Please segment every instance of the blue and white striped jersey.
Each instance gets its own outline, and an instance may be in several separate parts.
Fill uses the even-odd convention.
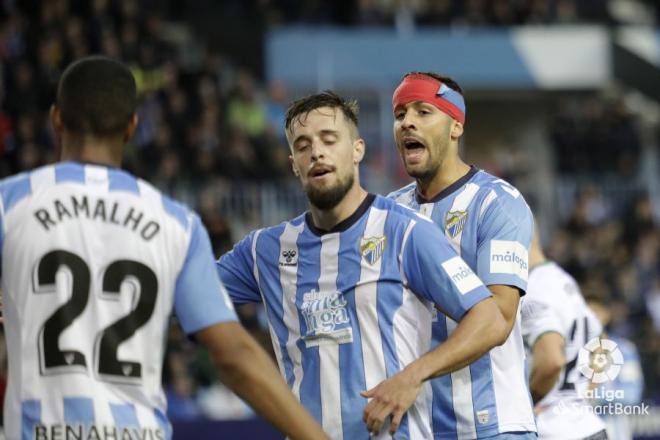
[[[135,438],[154,440],[171,439],[171,428],[166,416],[166,401],[161,385],[161,374],[169,316],[174,308],[184,330],[192,333],[216,323],[236,319],[231,302],[219,281],[207,232],[195,214],[161,194],[149,184],[116,168],[71,162],[47,166],[0,181],[0,241],[5,328],[9,354],[9,377],[4,409],[5,433],[10,439]]]
[[[486,285],[508,285],[518,287],[523,294],[526,289],[528,273],[528,252],[533,233],[533,220],[531,212],[520,192],[506,182],[472,166],[467,174],[429,201],[420,200],[415,182],[389,195],[393,199],[420,212],[430,218],[444,230],[444,235],[469,266]],[[526,381],[525,356],[521,332],[519,307],[516,322],[507,341],[467,367],[432,381],[433,393],[433,431],[437,439],[469,439],[490,437],[499,433],[519,431],[536,431],[531,400]],[[439,314],[433,325],[434,344],[443,342],[457,325],[452,318]]]
[[[282,224],[251,233],[218,261],[219,273],[233,300],[238,303],[264,301],[273,342],[281,372],[294,393],[333,439],[359,440],[370,438],[361,417],[367,401],[358,393],[373,387],[429,350],[431,339],[431,318],[434,302],[458,321],[476,303],[490,296],[489,292],[451,247],[437,227],[411,210],[383,197],[369,195],[353,215],[329,232],[323,232],[314,227],[308,213]],[[427,386],[405,417],[397,434],[396,439],[418,439],[431,437],[430,390]],[[390,438],[385,431],[377,438]]]

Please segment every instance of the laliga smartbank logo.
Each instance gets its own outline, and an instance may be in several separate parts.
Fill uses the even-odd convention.
[[[590,381],[586,389],[577,390],[579,396],[587,400],[587,404],[577,401],[561,400],[552,409],[555,414],[560,415],[569,413],[605,415],[649,415],[649,406],[645,403],[634,405],[626,404],[620,401],[625,399],[625,390],[612,387],[606,383],[615,380],[621,372],[624,364],[623,355],[615,342],[608,339],[596,337],[587,342],[579,351],[576,367],[580,373]]]
[[[624,363],[623,355],[615,342],[611,340],[597,337],[587,342],[580,350],[578,357],[578,369],[582,375],[589,379],[593,384],[601,384],[606,382],[615,380],[619,374]]]

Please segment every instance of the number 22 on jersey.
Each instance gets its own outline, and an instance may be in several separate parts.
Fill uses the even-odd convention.
[[[102,276],[102,300],[119,300],[121,283],[130,280],[139,284],[139,297],[134,308],[127,314],[96,334],[85,335],[81,337],[95,337],[93,367],[95,373],[100,379],[114,382],[139,383],[142,377],[142,365],[138,362],[119,360],[117,354],[119,345],[133,336],[135,332],[147,323],[153,314],[156,302],[158,287],[157,277],[151,269],[142,263],[130,260],[117,260],[108,265]],[[89,266],[79,255],[63,250],[54,250],[43,256],[36,265],[34,276],[34,294],[44,294],[56,292],[56,275],[62,266],[68,268],[72,278],[70,299],[54,311],[46,320],[40,329],[37,343],[40,361],[40,371],[42,375],[74,373],[87,373],[90,365],[83,353],[73,350],[61,350],[59,346],[60,335],[85,311],[89,302],[91,279]]]

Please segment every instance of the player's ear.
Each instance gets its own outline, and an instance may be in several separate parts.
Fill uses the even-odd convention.
[[[452,121],[452,126],[450,131],[450,135],[452,140],[457,140],[462,136],[463,132],[463,124],[457,121]]]
[[[61,113],[58,107],[54,103],[50,109],[50,121],[54,130],[58,137],[61,136],[61,131],[62,133],[63,126],[61,118]]]
[[[292,169],[293,174],[297,177],[299,177],[299,172],[294,162],[293,157],[292,155],[289,155],[289,159]]]
[[[353,158],[354,164],[359,164],[362,160],[365,154],[366,146],[364,140],[360,138],[357,138],[353,143]]]
[[[125,132],[124,137],[124,143],[126,143],[131,140],[137,128],[139,121],[139,117],[137,113],[133,113],[130,119]]]

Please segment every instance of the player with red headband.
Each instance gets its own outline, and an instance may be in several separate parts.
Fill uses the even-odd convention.
[[[407,172],[416,181],[389,195],[394,199],[428,216],[445,231],[445,235],[469,266],[490,289],[508,325],[508,337],[504,343],[464,368],[433,380],[433,430],[436,439],[504,438],[517,440],[536,437],[532,404],[525,378],[524,352],[520,323],[519,302],[527,287],[528,267],[528,253],[533,233],[533,219],[529,208],[519,191],[508,183],[464,162],[459,155],[459,141],[464,131],[466,107],[460,86],[450,78],[433,73],[412,72],[405,76],[393,94],[394,132],[396,144]],[[453,333],[456,323],[444,314],[439,313],[433,325],[433,343],[442,343]]]

